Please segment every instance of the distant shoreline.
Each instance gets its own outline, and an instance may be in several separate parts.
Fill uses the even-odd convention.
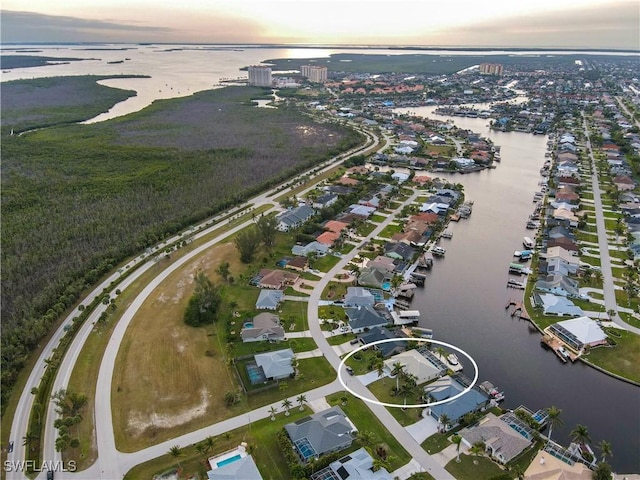
[[[109,45],[133,45],[144,46],[159,45],[163,46],[172,45],[197,46],[217,46],[251,48],[288,48],[311,49],[325,48],[334,49],[392,50],[447,51],[463,51],[486,52],[496,51],[513,52],[567,52],[590,53],[596,52],[617,53],[640,54],[640,50],[608,48],[599,48],[549,47],[508,47],[496,46],[492,47],[460,46],[442,46],[388,45],[342,45],[320,44],[287,44],[277,43],[273,44],[263,43],[193,43],[189,42],[181,43],[170,42],[170,43],[159,42],[141,43],[116,43],[110,42]],[[1,50],[13,50],[5,47],[28,46],[58,46],[62,45],[87,46],[105,45],[108,43],[100,42],[6,42]],[[112,48],[117,51],[123,48]]]

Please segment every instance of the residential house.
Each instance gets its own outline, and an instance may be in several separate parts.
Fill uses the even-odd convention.
[[[283,290],[288,286],[292,285],[301,277],[297,274],[280,270],[262,269],[259,273],[260,279],[257,285],[261,288]]]
[[[312,207],[319,210],[329,207],[338,201],[338,194],[328,193],[323,195],[314,200]]]
[[[533,296],[534,304],[542,309],[544,315],[571,316],[581,316],[585,314],[582,309],[574,304],[571,300],[565,297],[546,293],[534,293]]]
[[[306,245],[293,245],[292,252],[294,255],[307,257],[312,254],[320,256],[326,255],[330,251],[329,246],[320,243],[316,241],[313,241]]]
[[[390,340],[400,338],[408,338],[401,330],[395,329],[391,330],[384,327],[378,326],[372,328],[365,332],[360,334],[359,337],[360,342],[366,345],[383,340]],[[407,346],[407,342],[403,340],[400,340],[396,342],[389,342],[377,344],[372,347],[380,352],[384,359],[390,356],[404,351]]]
[[[377,288],[381,288],[383,284],[392,278],[392,274],[383,266],[368,265],[368,266],[361,270],[358,276],[357,284],[363,286],[367,286]]]
[[[208,461],[211,468],[207,473],[207,480],[263,480],[263,479],[251,455],[246,455],[246,444],[242,443],[237,449],[209,458]],[[232,457],[235,460],[231,461]]]
[[[420,385],[436,379],[443,375],[447,371],[438,367],[431,362],[424,356],[414,349],[399,353],[391,357],[384,361],[385,370],[390,373],[395,369],[394,365],[398,363],[404,367],[404,372],[415,376],[417,385]]]
[[[607,344],[607,336],[598,323],[586,316],[563,321],[553,324],[545,330],[561,340],[571,348],[577,352],[581,352],[586,347],[590,347]]]
[[[309,259],[305,256],[297,256],[287,261],[286,267],[293,270],[303,272],[307,271],[309,267]]]
[[[261,289],[258,298],[255,305],[256,309],[265,310],[276,310],[283,299],[284,293],[282,290]]]
[[[317,458],[324,454],[342,450],[350,446],[355,438],[356,430],[351,422],[339,406],[335,406],[288,424],[284,427],[300,459],[305,462],[312,458]]]
[[[395,262],[392,258],[384,256],[379,256],[374,259],[369,261],[366,265],[367,268],[379,267],[383,269],[388,273],[392,273],[396,268]]]
[[[380,207],[381,198],[376,195],[372,195],[367,197],[366,197],[358,201],[358,204],[361,205],[368,207],[374,208],[374,210]]]
[[[270,313],[262,313],[253,317],[252,321],[245,324],[240,333],[243,343],[262,341],[281,341],[285,339],[285,332],[283,328],[280,324],[280,320],[278,316]],[[271,290],[269,293],[273,293]]]
[[[254,360],[257,366],[261,368],[267,380],[278,380],[290,377],[294,375],[295,371],[292,363],[295,356],[293,351],[290,348],[281,350],[263,353],[254,355]]]
[[[524,473],[524,480],[592,480],[593,476],[593,472],[585,464],[578,462],[574,462],[568,459],[560,459],[544,450],[540,450],[537,454]]]
[[[374,471],[374,464],[373,459],[364,447],[357,450],[333,462],[327,467],[311,475],[310,480],[327,480],[331,479],[352,480],[392,480],[392,477],[384,467],[379,468]]]
[[[540,254],[540,256],[548,260],[555,257],[559,257],[568,263],[574,265],[579,266],[580,262],[579,258],[576,255],[572,255],[570,251],[558,246],[547,248],[546,252]]]
[[[403,243],[407,245],[424,245],[426,241],[423,241],[423,236],[419,233],[415,231],[403,231],[405,232],[400,232],[393,235],[391,239],[394,242],[399,242]]]
[[[627,191],[635,189],[635,182],[629,176],[625,175],[617,175],[613,178],[613,182],[617,189],[621,191]]]
[[[512,460],[532,445],[532,441],[524,437],[513,428],[492,413],[490,412],[476,425],[462,429],[458,434],[462,437],[462,441],[468,448],[480,441],[485,444],[485,449],[489,456],[501,464],[505,464]]]
[[[340,238],[340,234],[338,233],[333,232],[329,231],[325,231],[316,237],[317,242],[330,247]]]
[[[455,426],[465,414],[484,410],[488,405],[490,400],[488,395],[477,389],[473,388],[453,402],[451,402],[432,406],[427,409],[428,414],[438,420],[444,413],[449,419],[449,426]],[[435,401],[440,401],[445,400],[461,393],[466,387],[452,377],[446,376],[437,380],[425,387],[425,393]]]
[[[344,300],[344,306],[348,308],[353,307],[362,307],[369,306],[373,307],[375,303],[375,299],[372,293],[367,289],[360,287],[348,287]]]
[[[541,291],[567,297],[580,297],[579,286],[577,281],[564,275],[558,274],[550,274],[535,283],[535,289]]]
[[[431,202],[427,201],[419,207],[420,212],[434,213],[439,216],[446,214],[449,208],[449,204],[443,203]]]
[[[374,207],[363,205],[351,205],[349,208],[349,213],[365,219],[369,218],[377,209]]]
[[[366,307],[352,308],[345,308],[345,312],[347,315],[349,325],[353,333],[358,334],[376,327],[384,326],[390,323],[389,319],[382,315],[375,309],[371,306],[364,306]]]
[[[300,226],[316,214],[312,207],[306,205],[302,205],[290,210],[286,211],[277,216],[278,223],[277,228],[280,231],[286,232]]]
[[[573,227],[577,227],[579,222],[579,218],[574,214],[572,210],[565,208],[556,208],[552,214],[552,218],[564,222],[568,223],[569,226]]]
[[[326,229],[325,230],[339,234],[349,228],[349,224],[347,223],[335,220],[329,220],[322,226]]]
[[[575,263],[570,263],[560,257],[553,257],[545,260],[541,260],[540,263],[545,269],[541,268],[541,272],[548,274],[559,274],[563,275],[576,274],[579,268]]]
[[[406,262],[410,262],[413,258],[416,252],[416,250],[408,245],[401,243],[397,243],[387,242],[384,246],[385,256],[396,259]]]

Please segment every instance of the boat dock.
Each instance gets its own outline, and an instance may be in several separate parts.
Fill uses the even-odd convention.
[[[526,311],[523,301],[511,300],[506,304],[505,309],[511,309],[510,316],[515,317],[526,320],[531,320]]]
[[[574,363],[578,356],[566,347],[560,340],[553,336],[546,333],[541,339],[541,344],[553,350],[557,357],[564,363],[565,363],[569,360]]]

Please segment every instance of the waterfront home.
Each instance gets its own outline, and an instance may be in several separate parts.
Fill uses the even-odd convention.
[[[300,278],[299,275],[292,272],[288,272],[280,270],[262,269],[259,273],[258,287],[270,289],[283,290],[288,286],[292,285]]]
[[[422,212],[431,213],[435,214],[439,216],[444,215],[449,209],[449,205],[446,203],[426,202],[420,206],[419,211]]]
[[[548,446],[544,449],[539,451],[524,473],[524,480],[554,480],[558,479],[577,480],[592,480],[593,476],[593,472],[587,466],[582,463],[560,455],[554,449],[554,453],[547,452]],[[565,450],[560,447],[558,450]]]
[[[569,276],[558,274],[551,274],[535,282],[535,289],[544,292],[552,293],[553,294],[568,297],[579,297],[579,286],[577,281],[568,277]]]
[[[362,344],[366,345],[383,340],[389,340],[399,338],[407,338],[407,336],[402,330],[396,329],[391,330],[385,327],[378,326],[370,329],[365,332],[360,334],[358,338]],[[398,353],[402,352],[406,349],[407,345],[406,341],[401,340],[397,342],[388,342],[375,345],[372,347],[375,349],[385,358]]]
[[[576,255],[572,255],[570,251],[558,246],[547,248],[546,252],[540,254],[541,258],[544,258],[548,260],[553,258],[558,257],[562,259],[566,262],[579,267],[580,261]]]
[[[357,450],[333,462],[327,467],[311,475],[310,480],[327,480],[331,479],[358,480],[392,480],[392,477],[384,467],[380,467],[374,471],[374,460],[364,447]]]
[[[406,231],[397,233],[392,236],[391,240],[394,242],[399,242],[403,243],[407,245],[418,246],[425,245],[426,241],[421,234],[416,231],[410,231]]]
[[[479,424],[460,430],[459,434],[462,438],[462,442],[469,448],[479,441],[485,444],[485,450],[491,458],[502,464],[506,464],[532,445],[532,440],[524,437],[508,424],[494,414],[490,412],[477,423]]]
[[[410,262],[413,258],[416,252],[416,250],[408,245],[401,243],[397,243],[387,242],[384,246],[385,256],[396,259],[406,262]]]
[[[357,433],[356,429],[340,407],[336,406],[313,414],[288,424],[284,427],[301,461],[306,463],[312,458],[317,458],[324,454],[342,450],[349,447],[352,443]]]
[[[375,309],[371,306],[364,306],[366,307],[352,308],[345,308],[345,312],[348,318],[349,327],[353,333],[358,334],[376,327],[384,326],[390,323],[389,319],[382,315]]]
[[[243,343],[262,341],[281,341],[285,339],[285,332],[283,328],[280,324],[280,320],[278,316],[270,313],[262,313],[254,316],[251,322],[246,322],[240,333]]]
[[[389,272],[385,266],[368,265],[360,271],[357,281],[358,285],[377,288],[381,288],[383,284],[391,280],[392,276],[391,272]]]
[[[358,307],[373,306],[375,303],[375,299],[372,293],[367,289],[360,287],[348,287],[344,300],[344,306],[348,308],[351,307]]]
[[[555,195],[555,200],[573,203],[580,201],[580,196],[570,186],[564,186],[556,190]]]
[[[452,402],[432,406],[427,408],[427,413],[437,420],[444,414],[449,418],[449,427],[456,426],[465,414],[484,410],[488,406],[490,399],[488,395],[476,389],[472,389]],[[447,376],[439,379],[430,384],[424,389],[426,395],[435,401],[445,400],[461,393],[466,387],[451,377]]]
[[[433,225],[441,220],[440,216],[434,212],[423,212],[410,216],[408,220],[410,222],[423,222],[428,225]]]
[[[585,315],[581,308],[577,306],[570,300],[566,297],[549,293],[533,293],[533,302],[536,307],[542,308],[542,312],[546,315],[571,316],[576,316]]]
[[[393,272],[396,268],[396,261],[390,257],[384,256],[379,256],[374,259],[369,261],[366,265],[367,268],[379,268],[384,269],[388,273]]]
[[[446,373],[445,369],[439,368],[431,362],[424,356],[414,349],[406,351],[396,354],[384,361],[385,369],[390,376],[395,364],[403,365],[405,374],[411,374],[415,376],[418,385],[434,380]],[[386,345],[382,343],[379,347]]]
[[[586,316],[582,316],[574,319],[563,321],[553,324],[544,331],[551,334],[559,339],[576,352],[581,353],[585,347],[590,347],[607,344],[607,336],[598,323]]]
[[[546,233],[546,237],[549,239],[567,238],[571,240],[575,240],[575,236],[573,232],[565,227],[559,226],[554,226],[556,227],[549,228]]]
[[[299,227],[313,216],[315,215],[314,209],[306,205],[302,205],[291,210],[286,211],[276,217],[278,222],[277,227],[276,227],[279,231],[286,232],[292,229]]]
[[[545,274],[559,274],[563,275],[576,274],[579,268],[575,263],[570,263],[560,257],[553,257],[549,258],[540,260],[539,271]]]
[[[266,380],[278,380],[291,377],[295,372],[292,364],[295,354],[290,348],[276,351],[263,353],[254,355],[254,360],[256,364],[262,371]]]
[[[569,227],[577,227],[579,222],[579,218],[574,214],[572,210],[562,207],[554,210],[551,216],[553,219],[568,223]]]
[[[292,248],[292,252],[294,255],[306,257],[312,254],[320,256],[326,255],[330,251],[329,246],[320,243],[316,241],[312,241],[306,245],[294,245]]]
[[[262,289],[259,294],[258,298],[255,305],[256,309],[263,310],[276,310],[283,299],[284,294],[285,293],[281,290]]]

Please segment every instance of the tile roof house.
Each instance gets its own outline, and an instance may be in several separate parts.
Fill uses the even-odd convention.
[[[388,281],[392,278],[392,274],[385,266],[377,265],[369,265],[360,271],[357,281],[358,285],[379,288],[387,281]]]
[[[563,341],[570,347],[579,352],[587,347],[607,344],[607,336],[598,323],[586,316],[563,321],[556,323],[548,327],[549,332]]]
[[[469,447],[478,442],[484,442],[486,450],[492,458],[502,464],[506,464],[532,445],[532,442],[521,435],[513,428],[492,413],[488,413],[477,425],[462,429],[459,433],[464,443]]]
[[[472,389],[460,397],[453,402],[436,405],[428,407],[428,413],[434,418],[439,420],[442,414],[446,414],[450,421],[451,426],[455,426],[465,414],[483,410],[489,403],[489,397],[477,389]],[[437,380],[425,388],[425,392],[436,401],[445,400],[462,392],[466,388],[452,378],[447,376]]]
[[[535,282],[535,289],[557,295],[568,297],[579,297],[579,286],[577,281],[565,275],[557,274],[550,274]]]
[[[283,298],[284,292],[280,290],[261,289],[257,300],[255,306],[257,309],[264,310],[276,310]]]
[[[294,368],[292,365],[292,361],[294,357],[294,353],[290,348],[277,351],[269,352],[253,355],[257,366],[261,367],[267,380],[276,380],[291,377],[294,373]]]
[[[306,271],[309,267],[309,259],[305,256],[297,256],[287,262],[286,267],[287,268],[302,272]]]
[[[579,462],[566,461],[558,459],[553,455],[541,449],[537,454],[524,473],[524,480],[591,480],[593,477],[593,472],[585,465]]]
[[[280,270],[261,269],[260,274],[260,279],[257,285],[261,288],[276,289],[281,290],[294,283],[301,277],[297,274]]]
[[[240,333],[243,343],[262,341],[281,341],[285,339],[285,332],[283,328],[280,324],[280,320],[278,316],[270,313],[262,313],[253,317],[252,321],[245,324]]]
[[[415,375],[417,384],[419,385],[435,379],[447,372],[437,367],[415,349],[403,352],[393,356],[384,361],[385,368],[390,372],[393,371],[395,363],[399,363],[404,366],[405,373]]]
[[[348,287],[344,300],[344,307],[373,306],[375,303],[375,299],[373,295],[369,290],[362,287]]]
[[[329,246],[329,247],[334,245],[335,241],[340,237],[339,233],[332,232],[330,231],[326,231],[317,236],[315,240],[319,243]]]
[[[584,314],[582,309],[574,304],[572,301],[565,297],[551,294],[533,293],[534,304],[542,308],[544,315],[571,316],[580,316]]]
[[[316,241],[313,241],[306,245],[294,245],[292,248],[292,254],[300,256],[307,256],[312,253],[320,255],[326,255],[329,251],[329,246],[320,243]]]
[[[350,446],[355,438],[356,429],[339,406],[335,406],[288,424],[284,427],[298,454],[304,463],[311,458],[316,458],[324,454],[341,450]]]
[[[366,307],[354,308],[345,308],[345,312],[349,318],[348,323],[353,333],[357,334],[373,328],[383,326],[391,322],[383,316],[371,306],[364,306]]]
[[[402,331],[397,329],[391,330],[379,326],[370,329],[369,331],[363,333],[359,336],[360,342],[366,345],[382,340],[389,340],[398,338],[403,339],[407,337]],[[373,347],[380,352],[383,358],[405,351],[407,346],[407,341],[400,340],[397,342],[389,342],[378,344]]]
[[[416,250],[409,246],[403,243],[393,243],[389,242],[384,245],[385,255],[389,257],[407,262],[412,260],[416,252]]]
[[[316,214],[315,213],[314,209],[306,205],[302,205],[282,213],[277,216],[278,223],[276,228],[280,231],[286,232],[300,226]]]
[[[375,471],[373,469],[374,464],[373,459],[365,448],[361,448],[332,463],[327,467],[311,475],[310,480],[323,480],[332,479],[355,480],[393,480],[391,475],[383,466]]]
[[[344,222],[342,222],[335,220],[329,220],[324,224],[324,228],[328,231],[336,233],[339,233],[349,228],[349,224]]]

